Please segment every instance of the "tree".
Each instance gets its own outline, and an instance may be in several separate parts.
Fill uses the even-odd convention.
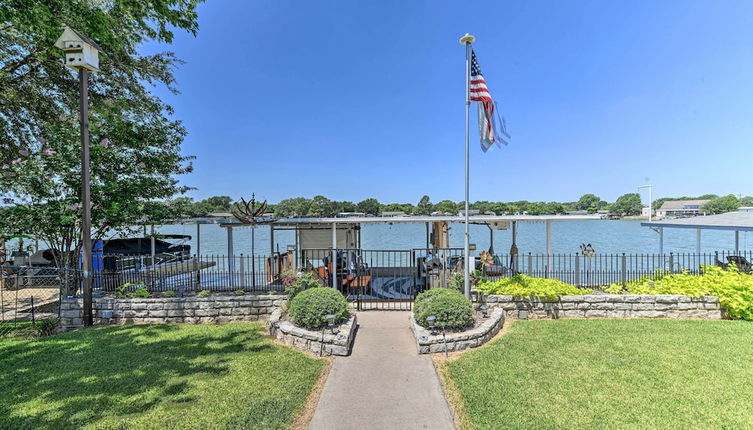
[[[460,211],[456,203],[450,200],[443,200],[434,205],[434,210],[440,212],[445,213],[449,213],[455,215]]]
[[[335,201],[334,205],[336,209],[335,214],[343,213],[356,212],[357,208],[356,204],[353,203],[349,201]]]
[[[735,211],[740,207],[740,203],[737,197],[731,194],[721,197],[716,198],[709,201],[709,202],[702,206],[701,210],[704,212],[713,213],[721,213]]]
[[[416,215],[430,215],[433,209],[433,206],[428,195],[424,195],[415,207],[413,213]]]
[[[601,201],[599,197],[593,194],[583,194],[580,198],[575,204],[575,210],[588,210],[592,208],[597,207],[598,208]]]
[[[739,200],[740,206],[753,206],[753,196],[747,196],[743,197]]]
[[[610,207],[609,212],[618,215],[640,215],[643,206],[641,202],[640,195],[637,193],[628,193],[619,197]]]
[[[545,205],[541,202],[529,202],[526,207],[526,208],[525,212],[529,215],[539,215],[543,214],[545,209]]]
[[[566,212],[565,208],[562,203],[552,201],[544,204],[544,213],[547,214],[563,214]]]
[[[301,197],[285,199],[275,205],[275,216],[283,218],[288,217],[300,217],[305,216],[308,214],[311,204],[311,200]]]
[[[392,203],[382,206],[382,212],[403,212],[407,214],[410,214],[414,212],[414,206],[409,203],[403,203],[405,204],[397,203]]]
[[[204,203],[210,208],[210,212],[226,212],[230,211],[233,201],[231,197],[227,196],[214,196],[203,200],[202,203]]]
[[[181,62],[170,51],[142,56],[137,49],[143,43],[171,43],[174,28],[195,34],[198,28],[196,2],[192,0],[114,0],[106,2],[83,0],[48,0],[44,2],[23,2],[26,6],[0,4],[0,95],[0,190],[6,207],[0,226],[5,232],[23,232],[44,240],[56,249],[55,257],[57,264],[70,267],[77,261],[80,232],[79,90],[76,75],[63,66],[63,53],[53,46],[64,25],[69,25],[96,41],[104,50],[100,63],[101,73],[91,74],[89,87],[91,152],[91,183],[93,238],[102,238],[111,231],[124,231],[133,225],[159,222],[171,214],[166,205],[154,203],[185,191],[187,187],[179,186],[174,176],[191,171],[190,158],[180,155],[180,146],[187,132],[180,122],[170,119],[173,109],[149,91],[147,85],[162,84],[175,93],[173,70]]]
[[[311,200],[311,204],[307,213],[307,216],[312,217],[332,217],[336,215],[336,209],[337,211],[336,203],[321,195],[317,195]]]
[[[363,200],[356,205],[357,211],[370,215],[378,216],[381,212],[381,205],[378,200],[372,198],[368,198]]]

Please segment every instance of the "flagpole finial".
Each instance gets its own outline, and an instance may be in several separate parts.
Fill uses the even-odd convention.
[[[468,33],[465,34],[465,35],[460,38],[459,43],[463,45],[471,44],[471,43],[475,42],[475,36],[471,35]]]

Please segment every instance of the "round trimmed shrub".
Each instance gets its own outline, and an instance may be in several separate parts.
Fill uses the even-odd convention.
[[[347,301],[343,295],[335,289],[327,287],[316,287],[307,289],[296,294],[290,302],[288,308],[288,312],[291,319],[297,326],[312,329],[317,329],[327,325],[326,315],[334,315],[336,324],[342,322],[349,316],[347,306]]]
[[[423,327],[428,328],[429,324],[426,320],[427,316],[436,316],[435,326],[448,329],[463,329],[473,324],[473,310],[472,303],[464,295],[453,289],[441,288],[434,288],[427,291],[420,293],[416,298],[414,306],[414,317],[417,323]]]

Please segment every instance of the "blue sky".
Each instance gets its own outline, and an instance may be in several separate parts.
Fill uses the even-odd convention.
[[[599,1],[372,1],[256,1],[224,0],[206,2],[199,7],[200,30],[197,37],[179,33],[171,47],[145,46],[143,50],[170,49],[187,62],[175,72],[181,94],[175,96],[160,87],[154,90],[172,105],[189,130],[183,152],[197,156],[195,172],[182,178],[183,183],[199,188],[188,195],[197,198],[223,194],[238,197],[254,193],[273,202],[287,197],[325,195],[333,199],[357,201],[371,196],[385,202],[417,202],[424,193],[434,200],[463,200],[464,120],[464,50],[457,39],[467,31],[478,37],[474,47],[484,75],[505,116],[512,139],[510,147],[481,152],[472,107],[471,144],[471,200],[573,200],[590,191],[610,201],[648,181],[654,185],[654,196],[718,193],[753,194],[753,5],[751,1],[663,1],[659,2]]]

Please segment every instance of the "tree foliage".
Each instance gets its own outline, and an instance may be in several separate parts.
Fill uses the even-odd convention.
[[[607,206],[607,202],[603,200],[597,196],[593,194],[583,194],[580,198],[574,205],[575,210],[585,210],[591,213],[593,213],[599,210],[603,209]]]
[[[434,205],[434,210],[440,212],[445,213],[449,213],[455,215],[459,212],[459,208],[460,209],[456,203],[450,200],[443,200]]]
[[[618,215],[640,215],[643,206],[641,202],[640,195],[637,193],[628,193],[619,197],[609,208],[610,213]]]
[[[174,28],[195,34],[198,28],[195,0],[114,0],[106,2],[83,0],[48,0],[44,2],[15,0],[0,3],[0,92],[2,99],[0,106],[0,187],[5,206],[0,221],[3,233],[23,232],[43,239],[61,251],[59,256],[69,255],[80,237],[79,214],[81,206],[80,197],[79,90],[77,76],[63,65],[63,53],[52,45],[67,24],[97,42],[105,52],[100,55],[100,73],[91,74],[89,88],[91,152],[92,216],[94,237],[102,237],[106,232],[145,222],[154,222],[169,214],[164,205],[152,204],[155,200],[168,198],[187,189],[178,185],[175,175],[191,171],[190,158],[180,154],[180,146],[187,132],[181,123],[170,118],[173,109],[150,92],[150,87],[160,83],[175,92],[173,70],[180,62],[170,51],[143,56],[137,49],[146,42],[171,43]]]
[[[740,207],[740,203],[737,197],[731,194],[725,196],[714,198],[704,205],[701,209],[703,212],[712,213],[721,213],[735,211]]]
[[[430,215],[433,210],[433,206],[428,195],[424,195],[420,200],[414,209],[413,214],[418,215]]]
[[[372,215],[376,216],[381,213],[381,205],[377,199],[371,198],[363,200],[357,204],[357,211],[364,213],[368,215]]]

